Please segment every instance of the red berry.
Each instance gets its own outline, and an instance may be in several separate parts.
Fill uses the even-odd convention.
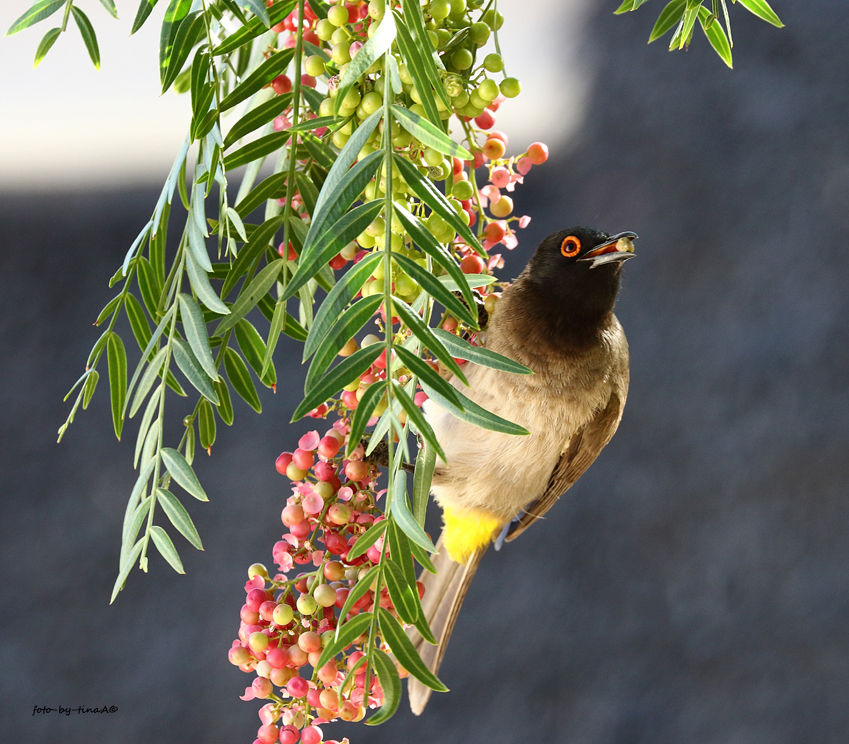
[[[341,254],[339,254],[329,261],[329,265],[332,269],[336,270],[340,269],[346,265],[347,261]]]
[[[287,689],[292,697],[301,698],[307,694],[309,687],[307,680],[300,677],[293,677],[287,684]]]
[[[257,733],[257,739],[264,744],[272,744],[278,740],[279,728],[273,724],[265,724],[260,727]]]
[[[278,247],[278,254],[282,257],[286,257],[290,261],[297,259],[298,255],[290,241],[288,251],[288,255],[284,256],[284,245],[282,242]]]
[[[302,470],[309,470],[312,466],[314,464],[315,458],[312,452],[306,451],[299,448],[293,452],[292,462],[296,465],[295,466]]]
[[[288,725],[280,729],[279,738],[280,744],[297,744],[300,737],[298,729],[291,725]]]
[[[303,509],[300,505],[295,504],[293,505],[289,505],[284,508],[281,515],[281,520],[285,525],[290,527],[303,521],[305,516]]]
[[[320,481],[330,481],[335,475],[335,467],[330,463],[319,461],[314,468],[315,477]]]
[[[272,87],[275,93],[279,95],[290,92],[292,88],[292,83],[289,77],[285,74],[281,74],[274,78],[272,82]]]
[[[298,539],[301,540],[307,537],[310,533],[312,529],[309,520],[305,519],[297,524],[290,525],[289,529],[291,534]]]
[[[268,597],[264,589],[252,589],[247,595],[245,605],[250,609],[256,612],[258,612],[262,603],[268,600]]]
[[[469,255],[462,259],[460,266],[464,274],[478,274],[482,273],[485,267],[485,263],[482,258],[476,255]]]
[[[301,739],[303,744],[320,744],[322,737],[322,731],[317,727],[311,726],[303,729],[301,733]]]
[[[345,473],[349,480],[356,481],[361,481],[368,477],[369,471],[368,465],[362,461],[349,461],[345,469]]]
[[[487,224],[484,230],[484,233],[488,239],[494,243],[500,242],[504,237],[506,233],[504,225],[499,221],[495,221]]]
[[[335,456],[341,448],[342,442],[334,436],[326,436],[319,442],[318,451],[319,455],[326,458],[331,458]]]
[[[348,549],[347,541],[340,534],[330,531],[332,532],[325,532],[324,539],[325,545],[330,552],[335,555],[339,555]]]
[[[479,116],[475,118],[475,122],[482,130],[490,129],[495,123],[495,117],[493,113],[486,108]]]

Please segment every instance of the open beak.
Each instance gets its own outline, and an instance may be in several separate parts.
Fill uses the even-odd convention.
[[[590,268],[595,268],[601,265],[616,262],[623,262],[635,256],[633,241],[638,237],[634,232],[626,231],[610,237],[607,241],[596,247],[578,260],[591,263]]]

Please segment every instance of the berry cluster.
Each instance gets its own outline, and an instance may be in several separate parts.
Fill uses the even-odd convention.
[[[257,675],[241,699],[268,699],[258,714],[262,722],[256,739],[264,744],[271,742],[317,744],[322,741],[321,724],[336,720],[360,721],[367,709],[383,703],[383,690],[364,653],[367,637],[355,638],[344,652],[320,665],[322,651],[332,640],[340,622],[374,609],[375,602],[398,617],[385,587],[376,598],[373,580],[365,578],[388,552],[382,536],[358,555],[350,554],[357,540],[373,525],[384,520],[378,501],[383,493],[376,491],[377,468],[364,460],[361,443],[347,460],[340,454],[346,443],[347,423],[341,418],[321,438],[316,430],[301,437],[297,450],[281,454],[276,462],[277,470],[292,481],[292,492],[280,517],[288,530],[273,547],[273,559],[280,572],[272,577],[261,563],[249,567],[245,604],[241,607],[239,633],[229,652],[229,660],[243,671]],[[354,602],[348,602],[351,591],[364,579],[371,584]],[[287,578],[295,565],[312,565],[312,570]],[[313,674],[303,674],[309,665]],[[424,586],[418,585],[421,598]],[[399,668],[400,677],[407,673]]]

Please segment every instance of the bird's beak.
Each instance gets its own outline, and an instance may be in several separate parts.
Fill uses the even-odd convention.
[[[623,232],[613,236],[578,260],[591,263],[590,268],[614,262],[623,262],[635,256],[633,242],[638,236],[632,232]]]

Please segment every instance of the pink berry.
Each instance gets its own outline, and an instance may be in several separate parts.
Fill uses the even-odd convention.
[[[306,538],[312,530],[312,525],[306,519],[289,527],[290,533],[299,540]]]
[[[296,504],[294,505],[290,505],[285,507],[282,512],[281,517],[283,524],[290,527],[295,524],[302,522],[305,518],[305,514],[303,508]]]
[[[342,536],[335,532],[325,532],[324,539],[325,545],[330,552],[336,555],[340,555],[343,551],[347,551],[348,545],[346,541]]]
[[[246,601],[246,606],[257,613],[262,603],[268,600],[268,597],[264,589],[253,589],[247,594]]]
[[[312,452],[298,448],[293,452],[292,463],[298,468],[305,471],[310,469],[314,463],[315,458]]]
[[[246,663],[250,660],[250,654],[248,650],[241,646],[235,646],[230,649],[228,653],[228,659],[233,665],[240,666]]]
[[[335,456],[341,447],[342,443],[340,440],[333,436],[325,436],[320,442],[318,446],[318,452],[322,457],[331,458]]]
[[[428,395],[422,391],[416,393],[414,400],[415,404],[420,408],[427,399],[428,399]]]
[[[287,691],[295,698],[302,698],[307,694],[309,687],[307,680],[304,679],[298,676],[299,677],[292,677],[287,684]]]
[[[291,243],[289,243],[288,252],[286,251],[283,242],[278,247],[278,253],[281,257],[285,257],[287,260],[292,261],[297,259],[298,254]]]
[[[308,654],[295,644],[289,648],[288,651],[289,659],[292,666],[299,668],[308,663]],[[302,681],[306,684],[305,680]]]
[[[303,498],[302,503],[302,507],[305,513],[312,515],[315,515],[320,513],[324,507],[324,502],[321,496],[317,493],[313,491]]]
[[[510,172],[507,168],[499,166],[493,169],[490,179],[491,183],[498,188],[504,188],[511,182],[511,176]]]
[[[298,729],[291,725],[288,725],[280,729],[279,738],[280,744],[297,744],[300,737]]]
[[[495,116],[492,111],[485,109],[479,116],[475,118],[475,122],[482,130],[490,129],[495,123]]]
[[[289,660],[288,651],[278,647],[268,650],[266,654],[266,661],[274,668],[281,668],[285,667]]]
[[[314,473],[318,481],[330,481],[335,475],[335,467],[331,463],[320,461],[314,466]]]
[[[263,620],[267,621],[271,621],[273,613],[277,606],[276,602],[272,600],[269,600],[262,603],[259,608],[259,614]]]
[[[266,699],[273,693],[273,684],[267,679],[262,677],[258,677],[253,680],[252,686],[254,693],[257,698]]]
[[[303,729],[301,733],[301,737],[303,744],[320,744],[322,737],[322,731],[317,727],[311,726]]]
[[[368,465],[362,461],[349,461],[345,469],[345,473],[349,480],[356,481],[362,481],[368,477],[369,469]]]
[[[249,625],[257,623],[259,619],[259,612],[250,608],[246,603],[240,610],[240,619],[244,622]]]
[[[285,475],[288,467],[292,460],[292,453],[288,452],[283,452],[277,459],[275,463],[275,467],[280,474]]]
[[[548,146],[541,142],[535,142],[528,147],[527,154],[533,164],[538,165],[547,161],[549,154]]]
[[[338,670],[334,661],[328,662],[318,670],[317,675],[324,684],[329,685],[334,682],[338,674]]]
[[[317,633],[310,631],[302,633],[298,639],[298,645],[304,652],[311,653],[321,649],[321,638]]]
[[[258,740],[264,744],[272,744],[278,739],[279,731],[278,727],[273,724],[267,724],[260,727],[257,733]]]
[[[342,402],[348,409],[353,410],[357,409],[358,401],[355,391],[345,391],[342,395]]]

